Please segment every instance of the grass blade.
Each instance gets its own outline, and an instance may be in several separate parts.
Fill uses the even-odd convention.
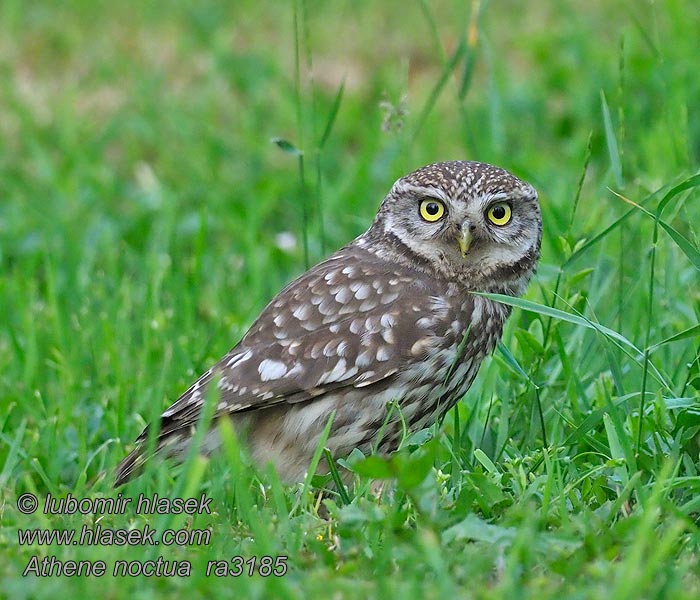
[[[619,150],[606,98],[604,92],[600,91],[605,134],[612,171],[615,179],[616,185],[621,188],[624,185],[622,175],[622,168]]]
[[[318,145],[318,149],[321,150],[324,146],[330,136],[343,98],[345,87],[345,80],[343,80],[336,94],[327,119],[324,131]]]
[[[591,329],[595,330],[610,338],[614,339],[642,354],[642,351],[637,348],[634,344],[621,334],[609,328],[591,321],[582,316],[576,315],[545,305],[540,304],[527,300],[506,295],[481,292],[471,292],[477,295],[482,296],[511,306],[550,317],[552,317]]]
[[[680,249],[688,258],[696,269],[700,270],[700,252],[694,247],[692,243],[669,224],[659,219],[659,224],[669,235]]]
[[[311,486],[311,481],[316,471],[327,442],[335,416],[335,410],[330,415],[319,439],[319,441],[315,450],[304,480],[301,498],[305,498]]]
[[[682,192],[696,187],[700,186],[700,173],[686,179],[679,184],[673,187],[663,198],[659,204],[657,214],[660,216],[672,199]]]
[[[448,62],[444,67],[440,77],[431,92],[417,120],[416,126],[413,135],[414,140],[417,138],[429,115],[432,111],[438,99],[448,80],[450,75],[464,55],[466,48],[464,41],[461,41]]]
[[[650,350],[654,349],[662,345],[686,339],[700,336],[700,324],[698,324],[682,331],[667,338],[652,345],[649,349]]]

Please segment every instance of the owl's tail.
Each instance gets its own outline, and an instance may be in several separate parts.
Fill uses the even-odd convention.
[[[140,474],[148,458],[145,452],[144,444],[140,442],[133,451],[126,456],[119,464],[116,469],[114,487],[118,487],[126,483],[132,478]]]
[[[135,442],[135,447],[118,465],[116,469],[114,487],[118,487],[126,483],[131,479],[141,474],[146,463],[151,456],[148,452],[148,438],[150,431],[150,426],[147,426],[138,437]],[[168,436],[161,431],[158,435],[155,451],[157,453],[163,446],[166,441]]]
[[[149,453],[149,426],[145,429],[137,439],[135,448],[116,467],[114,487],[118,487],[141,474],[146,463],[154,456],[159,456],[175,458],[182,461],[191,444],[193,431],[191,426],[174,428],[162,426],[157,439],[154,451]],[[212,447],[216,447],[217,443],[212,441],[209,437],[205,437],[203,446],[200,450],[206,455]]]

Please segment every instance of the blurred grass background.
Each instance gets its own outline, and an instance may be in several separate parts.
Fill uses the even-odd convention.
[[[1,595],[30,598],[82,593],[114,598],[190,594],[194,597],[657,597],[696,598],[700,593],[698,527],[700,476],[698,178],[700,159],[700,79],[698,75],[700,12],[695,2],[410,2],[108,2],[0,2],[0,409]],[[193,460],[178,477],[161,465],[127,488],[130,493],[209,494],[217,514],[186,524],[214,529],[210,546],[162,549],[102,547],[17,547],[17,527],[79,528],[90,516],[21,516],[14,505],[20,492],[111,496],[111,471],[138,432],[237,341],[270,297],[297,274],[367,228],[383,195],[398,176],[429,162],[459,158],[492,162],[533,183],[540,193],[544,224],[543,257],[525,309],[513,311],[501,351],[483,367],[476,385],[440,428],[418,434],[392,462],[359,468],[357,490],[327,503],[328,520],[317,516],[318,494],[281,487],[274,476],[241,465],[236,447],[207,465]],[[79,560],[163,557],[193,561],[190,578],[21,578],[30,555]],[[289,572],[284,578],[205,578],[206,561],[236,555],[289,555]],[[635,346],[547,315],[547,305],[615,329]],[[169,521],[130,513],[104,517],[105,527],[165,527]],[[394,493],[378,501],[364,488],[389,465],[397,475]],[[644,205],[656,221],[618,196]]]

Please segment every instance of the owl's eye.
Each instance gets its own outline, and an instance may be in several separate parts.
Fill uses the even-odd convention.
[[[499,203],[490,207],[487,212],[487,217],[492,224],[499,226],[504,226],[510,222],[512,215],[511,207],[506,203]]]
[[[441,219],[446,214],[445,205],[440,201],[432,199],[426,199],[421,201],[419,209],[420,216],[427,222],[435,222]]]

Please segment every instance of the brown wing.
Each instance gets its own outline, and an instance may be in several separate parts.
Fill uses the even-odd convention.
[[[207,387],[212,380],[218,379],[219,397],[214,417],[264,408],[284,402],[291,403],[304,402],[344,386],[365,387],[391,377],[414,362],[423,360],[439,343],[441,331],[436,331],[436,326],[452,318],[443,298],[445,290],[430,287],[438,284],[419,277],[408,268],[383,260],[354,243],[342,249],[289,284],[266,307],[240,342],[215,365],[195,382],[161,417],[160,439],[164,440],[195,425],[204,405]],[[125,481],[134,467],[120,466]],[[143,442],[148,435],[145,429],[136,442]],[[139,458],[138,447],[131,461]]]
[[[219,398],[216,415],[264,408],[282,402],[293,403],[306,401],[342,386],[365,387],[395,374],[410,361],[422,359],[433,346],[436,335],[433,327],[446,318],[448,311],[437,290],[432,289],[412,272],[382,260],[364,249],[350,244],[288,285],[265,308],[238,345],[190,387],[163,415],[164,429],[186,427],[196,422],[205,398],[207,385],[214,378],[218,378]]]

